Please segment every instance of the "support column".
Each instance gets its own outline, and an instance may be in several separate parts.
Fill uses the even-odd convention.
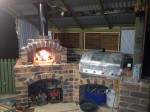
[[[141,3],[142,5],[141,0],[137,0],[137,3],[135,9],[135,16],[136,14],[135,23],[135,41],[134,48],[133,63],[133,68],[134,66],[133,73],[133,77],[134,81],[138,81],[139,78],[141,74],[140,70],[141,68],[139,64],[142,64],[143,59],[142,61],[143,55],[142,57],[143,51],[144,35],[144,26],[145,20],[143,8],[143,4],[142,6]],[[136,67],[136,71],[135,69]]]

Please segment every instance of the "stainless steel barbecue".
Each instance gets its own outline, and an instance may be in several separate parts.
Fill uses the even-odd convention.
[[[86,74],[89,75],[94,75],[111,76],[115,77],[119,75],[120,75],[120,73],[122,69],[121,70],[122,55],[119,53],[109,53],[96,51],[94,52],[88,52],[82,55],[82,56],[79,63],[79,69],[80,73]]]

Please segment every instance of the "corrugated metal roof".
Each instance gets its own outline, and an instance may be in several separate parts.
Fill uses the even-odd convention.
[[[65,0],[66,3],[75,11],[83,11],[96,10],[100,10],[100,6],[98,5],[98,1],[96,0]]]
[[[82,23],[82,26],[87,26],[85,27],[89,26],[102,25],[107,25],[105,20],[103,16],[85,16],[83,17],[84,16],[80,17],[79,18],[80,23]]]
[[[134,14],[130,13],[126,13],[124,14],[115,14],[107,15],[108,19],[111,23],[112,25],[116,25],[127,24],[125,25],[130,24],[134,24],[135,23],[135,19]]]
[[[63,0],[75,11],[83,11],[96,10],[100,10],[101,8],[100,3],[99,5],[99,0]],[[132,7],[134,6],[135,2],[135,0],[101,0],[105,9],[119,8]],[[51,0],[52,3],[57,6],[62,6],[62,2],[59,0]]]
[[[51,21],[53,21],[56,25],[61,27],[72,26],[77,26],[76,22],[72,19],[74,18],[68,17],[66,18],[52,18]]]
[[[135,6],[134,5],[135,0],[102,0],[103,5],[105,9],[119,8],[131,7]]]
[[[38,10],[35,8],[37,7],[35,7],[31,4],[24,4],[22,5],[16,5],[15,8],[16,9],[21,13],[25,15],[33,15],[38,14]]]
[[[51,0],[52,4],[56,6],[61,6],[62,4],[63,3],[59,0]]]
[[[78,22],[82,24],[80,25],[84,27],[99,26],[103,26],[108,25],[106,22],[106,20],[103,15],[95,15],[97,14],[89,11],[91,10],[95,10],[95,12],[98,12],[98,10],[102,10],[101,7],[100,2],[99,0],[64,0],[68,6],[72,8],[74,12],[79,12],[86,11],[88,12],[81,13],[78,17],[78,14],[76,18],[80,21]],[[132,24],[132,26],[135,22],[135,20],[134,13],[129,13],[116,14],[114,11],[114,14],[109,14],[107,15],[109,23],[113,24],[112,25],[128,24],[128,25]],[[135,0],[101,0],[105,9],[103,9],[104,11],[106,8],[106,11],[112,9],[117,9],[124,8],[126,11],[126,7],[130,8],[131,7],[133,8]],[[67,17],[51,18],[52,22],[58,26],[62,27],[66,27],[69,26],[74,27],[79,26],[74,19],[71,16]],[[15,6],[15,10],[16,9],[24,15],[34,15],[38,13],[38,11],[36,7],[32,4],[25,4],[23,5],[19,5]],[[62,3],[61,0],[50,0],[50,2],[52,6],[56,6],[59,8],[64,8]],[[54,12],[58,13],[58,10],[54,10]],[[101,14],[102,11],[98,13]]]

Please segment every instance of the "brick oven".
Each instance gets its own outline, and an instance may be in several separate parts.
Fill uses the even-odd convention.
[[[16,92],[16,107],[19,109],[23,110],[29,108],[31,105],[31,96],[31,92],[29,92],[30,87],[34,84],[38,84],[40,81],[40,85],[44,85],[46,83],[42,83],[48,81],[53,80],[60,82],[61,87],[62,91],[62,102],[66,103],[73,102],[77,102],[77,104],[80,100],[80,86],[87,84],[95,84],[104,85],[108,87],[112,88],[118,91],[119,86],[118,81],[118,80],[113,79],[109,79],[98,76],[91,76],[80,74],[79,71],[78,64],[68,63],[67,62],[67,50],[66,48],[59,45],[59,41],[57,40],[44,39],[44,36],[41,36],[40,39],[30,39],[28,40],[28,44],[27,46],[20,49],[20,56],[15,66],[15,72]],[[44,59],[40,59],[39,62],[35,56],[37,52],[38,53],[43,50],[47,50],[45,51],[51,54],[47,55],[48,61]],[[44,98],[46,99],[50,98],[48,96]],[[48,94],[52,94],[55,95],[57,94],[49,93]],[[48,93],[46,91],[45,93],[46,95]],[[34,86],[33,89],[35,88]]]
[[[74,73],[73,68],[73,64],[67,64],[67,49],[64,47],[60,46],[58,40],[56,40],[44,39],[44,36],[40,36],[41,39],[29,39],[28,41],[28,45],[20,50],[20,56],[15,66],[15,71],[16,91],[16,105],[18,109],[25,109],[29,107],[30,106],[29,103],[31,103],[31,96],[29,96],[29,86],[37,82],[42,81],[47,81],[54,80],[51,82],[58,81],[59,81],[62,89],[62,102],[72,102],[73,100],[73,75]],[[39,61],[36,57],[37,53],[39,56],[43,57],[42,53],[41,56],[40,54],[42,50],[43,53],[43,49],[45,54],[45,52],[49,53],[45,56],[49,59],[48,60],[44,59],[39,59]],[[54,96],[57,93],[48,93],[50,96],[50,94]]]

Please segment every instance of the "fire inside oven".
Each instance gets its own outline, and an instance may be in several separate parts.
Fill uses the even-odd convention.
[[[36,51],[34,54],[34,64],[50,64],[55,63],[55,57],[52,51],[46,48],[41,48],[37,50]]]

